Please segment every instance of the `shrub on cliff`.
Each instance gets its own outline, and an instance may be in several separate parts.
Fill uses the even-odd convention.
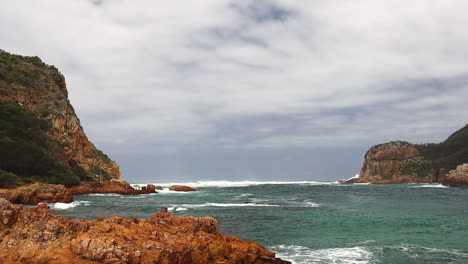
[[[46,133],[49,126],[48,122],[34,117],[25,111],[18,105],[11,103],[6,103],[0,102],[0,169],[15,174],[21,178],[34,178],[46,182],[63,184],[69,186],[79,184],[80,178],[67,166],[57,157],[52,154],[53,146]]]
[[[0,188],[12,187],[13,186],[19,181],[19,178],[15,174],[0,170]]]

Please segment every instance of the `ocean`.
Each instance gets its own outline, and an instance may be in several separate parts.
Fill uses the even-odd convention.
[[[187,193],[169,191],[167,187],[176,183],[156,184],[166,188],[158,194],[127,196],[113,194],[75,195],[75,202],[68,204],[50,204],[53,211],[57,214],[75,219],[95,220],[97,216],[107,217],[113,215],[147,218],[162,207],[166,207],[175,215],[210,216],[215,217],[219,222],[219,230],[227,235],[237,236],[245,240],[255,241],[269,249],[276,252],[278,257],[297,263],[354,263],[358,264],[385,263],[468,263],[468,188],[446,187],[436,184],[366,185],[365,184],[343,185],[330,182],[300,182],[207,181],[201,182],[182,183],[196,188],[200,191]]]

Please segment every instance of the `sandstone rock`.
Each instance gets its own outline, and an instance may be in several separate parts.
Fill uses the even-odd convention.
[[[231,264],[244,263],[261,264],[268,263],[285,264],[289,262],[275,258],[275,253],[269,251],[256,243],[244,241],[236,237],[226,236],[217,231],[217,221],[210,217],[204,217],[176,216],[166,212],[157,212],[148,219],[124,218],[115,216],[99,221],[88,222],[84,221],[79,222],[52,214],[47,205],[43,204],[34,208],[24,208],[20,205],[14,205],[5,200],[0,198],[0,258],[3,263],[41,263],[62,264],[73,263],[80,264],[103,263],[153,263],[184,264],[188,263],[199,264],[222,263]]]
[[[413,144],[401,141],[396,141],[374,146],[366,153],[364,163],[358,178],[354,178],[345,182],[346,183],[361,183],[365,182],[376,183],[410,183],[415,182],[419,183],[426,182],[434,182],[432,171],[428,171],[426,175],[417,175],[411,171],[415,167],[421,167],[425,166],[425,161]]]
[[[88,171],[97,168],[102,170],[108,174],[110,178],[120,179],[120,170],[118,165],[99,150],[95,146],[87,137],[73,108],[68,99],[68,93],[64,76],[53,66],[46,65],[38,57],[26,57],[15,55],[8,55],[4,52],[2,56],[10,56],[11,59],[19,62],[15,66],[26,76],[34,76],[34,82],[28,85],[20,82],[10,84],[4,83],[4,79],[0,78],[1,91],[0,96],[0,101],[5,102],[13,102],[18,104],[36,117],[42,119],[49,121],[51,125],[47,133],[50,137],[51,141],[56,147],[55,155],[59,157],[67,164],[71,166],[79,165]],[[97,179],[101,176],[99,175],[90,175]]]
[[[132,195],[154,193],[158,193],[154,190],[156,189],[154,185],[150,184],[140,190],[134,189],[130,184],[125,181],[121,180],[112,180],[112,181],[101,183],[94,184],[88,183],[84,183],[78,186],[70,188],[71,192],[75,195],[79,194],[102,193],[114,193],[124,195]]]
[[[52,203],[61,202],[65,203],[69,203],[73,201],[73,197],[72,192],[63,185],[59,185],[39,183],[34,184],[26,185],[13,189],[0,189],[0,197],[4,198],[9,201],[13,203],[22,204],[35,204],[43,202]]]
[[[464,163],[466,164],[459,165],[456,169],[451,171],[443,178],[442,178],[441,182],[443,185],[452,186],[468,186],[468,163]]]
[[[176,191],[186,192],[197,191],[197,190],[191,187],[182,185],[172,185],[174,186],[170,186],[169,190]]]

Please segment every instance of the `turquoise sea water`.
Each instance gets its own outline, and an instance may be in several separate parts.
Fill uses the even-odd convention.
[[[53,211],[60,215],[77,219],[93,220],[98,216],[118,215],[146,218],[162,207],[168,207],[175,215],[210,216],[215,217],[219,222],[219,228],[224,234],[237,236],[243,239],[255,241],[276,252],[279,257],[298,263],[468,263],[468,188],[443,187],[439,185],[417,184],[391,185],[342,185],[331,183],[307,182],[285,183],[271,182],[266,184],[261,182],[196,182],[186,184],[197,188],[199,192],[185,193],[171,192],[166,190],[159,194],[134,196],[106,195],[86,195],[76,196],[73,204],[52,204]]]

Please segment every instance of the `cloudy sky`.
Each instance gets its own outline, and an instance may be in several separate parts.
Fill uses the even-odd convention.
[[[172,1],[98,0],[0,0],[0,48],[13,53],[41,57],[46,63],[56,65],[66,77],[70,98],[90,139],[120,164],[124,178],[131,181],[164,181],[201,179],[254,180],[332,180],[351,177],[359,171],[365,151],[374,144],[399,139],[417,143],[442,141],[452,132],[468,123],[468,15],[468,0],[221,0]]]

